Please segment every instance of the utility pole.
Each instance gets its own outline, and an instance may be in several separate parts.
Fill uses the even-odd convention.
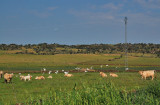
[[[124,18],[125,24],[125,70],[128,70],[128,53],[127,55],[128,51],[128,47],[127,44],[128,46],[127,41],[127,17]]]

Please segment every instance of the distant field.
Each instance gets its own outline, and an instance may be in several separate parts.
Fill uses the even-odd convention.
[[[118,54],[67,54],[47,55],[41,55],[21,54],[3,54],[1,50],[0,61],[0,70],[10,71],[15,70],[13,71],[30,70],[40,70],[45,67],[48,70],[63,70],[61,69],[68,70],[75,70],[76,67],[87,68],[91,68],[91,67],[96,70],[124,70],[124,57],[121,58],[120,56],[122,55]],[[128,59],[129,69],[140,70],[151,69],[160,70],[160,66],[159,61],[160,63],[160,58],[156,58],[155,56],[150,54],[146,54],[142,56],[142,54],[129,54]],[[109,65],[107,68],[106,65]]]
[[[4,79],[0,79],[0,101],[1,103],[5,103],[5,105],[15,104],[16,103],[23,103],[29,100],[31,100],[32,97],[36,98],[38,95],[38,97],[43,96],[48,94],[50,90],[55,90],[53,91],[59,90],[68,92],[72,90],[75,84],[76,84],[77,89],[81,89],[83,85],[88,86],[93,86],[94,84],[105,83],[106,83],[110,81],[114,83],[117,88],[126,90],[127,91],[146,87],[148,84],[159,81],[160,79],[160,75],[158,72],[157,75],[157,79],[152,81],[153,80],[147,79],[149,80],[141,80],[141,78],[139,74],[137,73],[128,73],[123,72],[119,73],[116,73],[120,76],[118,78],[114,78],[109,76],[109,73],[107,73],[108,77],[106,78],[101,78],[99,75],[99,73],[73,73],[74,77],[68,78],[64,77],[64,73],[60,73],[56,74],[52,73],[53,78],[51,79],[46,78],[45,80],[35,80],[34,78],[39,75],[41,75],[43,74],[37,73],[31,74],[33,77],[31,81],[26,81],[28,82],[21,81],[18,75],[20,74],[15,74],[13,78],[13,83],[11,84],[6,84],[4,83]],[[46,74],[43,76],[47,77],[50,75],[48,74]],[[26,75],[28,74],[24,74],[22,75]]]

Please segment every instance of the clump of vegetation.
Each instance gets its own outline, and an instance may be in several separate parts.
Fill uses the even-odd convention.
[[[62,91],[61,90],[55,91],[51,91],[46,95],[42,97],[41,95],[38,99],[31,98],[33,99],[28,101],[27,104],[46,105],[46,104],[63,105],[102,105],[100,104],[108,105],[106,104],[113,105],[123,105],[140,104],[138,105],[147,104],[154,105],[154,104],[158,105],[160,103],[159,96],[160,92],[159,92],[160,89],[158,89],[158,91],[154,91],[158,88],[160,88],[160,87],[156,85],[157,83],[150,86],[150,84],[147,88],[133,91],[129,92],[126,91],[116,87],[110,82],[109,82],[105,84],[97,84],[90,87],[89,86],[83,85],[83,88],[78,90],[77,88],[76,90],[76,83],[72,91],[68,92]]]
[[[153,95],[153,97],[158,98],[160,98],[160,83],[158,82],[154,82],[146,88],[146,92]]]
[[[129,93],[128,97],[131,99],[132,103],[133,104],[137,104],[141,105],[145,104],[152,105],[159,105],[160,103],[160,99],[159,101],[160,97],[160,82],[156,82],[158,81],[151,83],[145,88],[142,88],[133,92]]]

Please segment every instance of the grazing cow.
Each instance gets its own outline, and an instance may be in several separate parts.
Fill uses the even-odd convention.
[[[32,77],[33,76],[27,75],[29,76],[22,76],[21,74],[20,79],[26,81],[26,80],[30,81]]]
[[[22,75],[20,75],[20,80],[23,80],[24,76]]]
[[[81,71],[84,72],[88,69],[82,68]]]
[[[3,71],[0,71],[0,77],[1,79],[3,75]]]
[[[43,73],[43,76],[46,71],[46,68],[43,68],[43,70],[41,70],[41,73]]]
[[[13,73],[11,74],[5,73],[4,76],[5,83],[11,83],[12,77],[13,77]]]
[[[52,76],[48,76],[47,78],[52,78]]]
[[[100,72],[100,76],[103,77],[107,77],[107,74],[103,73],[105,72]]]
[[[49,73],[50,75],[52,71],[49,71]]]
[[[110,76],[114,77],[118,77],[118,75],[114,73],[110,73]]]
[[[145,81],[147,77],[152,77],[152,81],[154,79],[155,71],[156,70],[150,70],[146,71],[142,71],[141,73],[142,79],[145,79]]]
[[[34,78],[39,80],[41,79],[44,80],[46,78],[43,76],[36,76],[36,78]]]
[[[59,74],[57,73],[60,71],[56,70],[55,74]]]
[[[142,77],[142,72],[144,71],[139,71],[139,73]]]
[[[89,69],[91,70],[86,70],[90,72],[95,72],[97,70]]]
[[[70,72],[64,72],[64,74],[68,74]]]
[[[74,75],[72,74],[65,74],[64,76],[68,77],[72,77]]]

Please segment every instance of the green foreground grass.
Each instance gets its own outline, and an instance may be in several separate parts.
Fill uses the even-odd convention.
[[[62,94],[67,94],[72,96],[71,92],[72,92],[76,83],[76,91],[78,92],[82,92],[82,91],[86,89],[92,90],[92,89],[95,85],[98,92],[99,90],[97,89],[101,89],[106,83],[113,83],[116,88],[114,89],[122,90],[126,92],[127,93],[131,91],[138,90],[145,88],[150,84],[160,82],[160,75],[158,72],[156,75],[157,79],[152,81],[153,80],[147,79],[149,80],[141,80],[141,76],[137,73],[119,72],[120,73],[116,73],[120,76],[117,78],[110,77],[108,73],[107,72],[108,77],[106,78],[101,78],[98,73],[73,73],[74,77],[68,78],[64,77],[64,73],[52,74],[50,74],[54,77],[51,79],[46,78],[45,80],[35,80],[34,78],[39,75],[43,75],[39,73],[30,74],[33,76],[33,77],[31,81],[21,81],[19,77],[15,77],[19,75],[20,74],[15,74],[13,78],[13,83],[9,84],[4,84],[4,79],[0,79],[0,103],[3,104],[7,105],[19,103],[25,103],[32,104],[30,103],[37,104],[35,103],[43,104],[35,100],[43,99],[43,102],[47,102],[49,101],[47,97],[51,97],[55,100],[55,94],[60,95],[56,97],[57,99],[59,96],[59,101],[64,101],[65,103],[64,95]],[[55,104],[66,104],[57,101]],[[45,78],[49,76],[49,74],[44,74]],[[107,98],[107,97],[102,96],[98,96],[100,97]],[[100,88],[96,87],[98,86],[102,87]],[[88,96],[93,98],[94,94],[93,96]],[[51,103],[53,104],[52,100],[51,102]],[[44,103],[44,105],[46,104],[48,103]],[[73,98],[70,97],[72,100]],[[94,93],[97,94],[99,93]],[[85,85],[85,89],[84,88]]]

